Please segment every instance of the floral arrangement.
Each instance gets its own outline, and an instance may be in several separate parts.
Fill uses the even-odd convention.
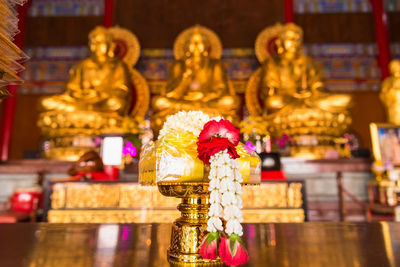
[[[243,207],[241,196],[242,192],[241,185],[243,181],[242,175],[239,169],[239,164],[236,159],[240,157],[236,149],[239,143],[239,129],[234,126],[231,122],[220,117],[211,118],[206,114],[200,111],[181,111],[172,116],[168,117],[161,130],[158,138],[161,139],[171,135],[178,136],[186,132],[191,133],[197,139],[197,157],[205,164],[210,165],[209,179],[210,203],[209,216],[207,224],[207,229],[208,233],[202,241],[199,253],[204,259],[216,260],[219,255],[222,262],[228,265],[237,265],[246,263],[249,257],[241,239],[243,232],[241,222],[243,221],[241,209]]]
[[[233,126],[230,121],[221,119],[210,119],[204,126],[198,137],[197,149],[199,158],[206,164],[210,164],[209,182],[210,202],[209,218],[207,224],[207,231],[209,232],[204,239],[201,246],[200,253],[203,258],[215,260],[218,254],[224,264],[230,265],[234,265],[244,264],[248,259],[248,255],[244,247],[240,237],[243,233],[241,222],[243,221],[241,210],[243,206],[241,196],[242,192],[241,185],[243,181],[241,173],[239,171],[239,166],[235,159],[240,157],[235,148],[239,143],[239,129]],[[224,230],[222,219],[226,222]]]

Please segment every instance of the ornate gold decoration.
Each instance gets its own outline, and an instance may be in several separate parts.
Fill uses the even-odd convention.
[[[241,100],[236,94],[234,89],[228,78],[224,67],[220,59],[222,54],[222,45],[217,35],[209,29],[201,26],[195,26],[183,31],[176,39],[174,47],[175,60],[171,67],[168,80],[164,88],[161,88],[160,94],[152,98],[152,109],[154,113],[152,120],[152,128],[157,134],[164,122],[167,116],[174,114],[180,111],[200,110],[212,116],[222,115],[227,119],[231,120],[236,123],[238,122],[238,112]]]
[[[157,184],[160,191],[164,196],[182,198],[182,202],[178,207],[178,209],[181,213],[181,217],[176,220],[172,227],[171,245],[168,249],[168,261],[173,264],[207,264],[207,266],[223,266],[219,259],[213,260],[203,259],[199,253],[202,240],[206,233],[209,206],[208,199],[209,198],[208,183],[189,183],[161,182]]]
[[[120,27],[116,26],[108,29],[108,30],[112,36],[113,41],[116,46],[114,50],[119,50],[122,55],[116,55],[120,58],[130,67],[133,67],[137,62],[139,58],[140,54],[140,50],[141,50],[139,42],[136,36],[130,31]]]
[[[154,94],[159,95],[165,87],[166,83],[166,81],[147,81],[151,94]],[[233,87],[236,94],[244,94],[246,89],[247,83],[249,81],[245,81],[243,80],[239,81],[235,80],[236,81],[230,81]]]
[[[193,34],[201,34],[205,36],[209,43],[210,50],[208,51],[211,58],[220,59],[222,55],[222,44],[220,39],[216,33],[210,29],[206,27],[198,25],[189,28],[181,32],[175,40],[174,45],[174,55],[175,59],[179,60],[184,58],[187,51],[186,52],[187,47],[187,43],[190,38]]]
[[[383,173],[385,170],[385,165],[388,164],[394,165],[398,165],[398,163],[393,161],[393,160],[397,154],[395,144],[396,146],[398,141],[397,136],[394,130],[400,128],[400,125],[395,125],[388,123],[370,123],[370,133],[371,137],[373,154],[375,161],[376,167],[374,171],[377,176],[387,176]],[[386,138],[381,138],[379,132],[380,130],[384,130],[386,132],[385,135]],[[381,170],[378,170],[380,166]]]
[[[180,214],[176,208],[164,209],[154,209],[151,208],[133,209],[58,209],[50,210],[48,214],[48,221],[51,223],[172,223]],[[294,209],[253,208],[255,209],[243,209],[243,218],[245,223],[285,223],[304,222],[305,214],[304,209]]]
[[[259,117],[262,122],[258,128],[267,127],[266,131],[274,137],[280,137],[284,134],[288,134],[294,142],[291,151],[291,155],[306,158],[324,158],[326,150],[334,148],[334,143],[347,129],[351,122],[349,110],[352,105],[351,95],[327,93],[320,74],[312,59],[304,55],[302,47],[302,41],[303,33],[300,27],[292,23],[282,25],[277,24],[262,31],[257,38],[255,45],[256,55],[262,65],[251,77],[248,83],[245,94],[246,104],[252,117]]]
[[[192,183],[192,187],[178,186],[163,186],[158,189],[154,186],[143,186],[136,183],[115,183],[111,184],[99,183],[71,182],[65,183],[57,183],[52,186],[53,192],[51,196],[51,207],[53,210],[68,209],[103,209],[107,208],[116,209],[165,209],[174,210],[179,203],[174,197],[180,198],[201,193],[206,189],[206,185],[199,183]],[[297,182],[276,182],[272,183],[265,183],[255,186],[244,186],[242,189],[243,193],[242,198],[244,206],[244,211],[248,209],[272,209],[276,208],[299,209],[302,205],[302,184]]]
[[[380,94],[380,98],[386,109],[387,114],[388,122],[396,125],[400,125],[400,66],[400,60],[392,60],[389,65],[389,70],[390,68],[391,75],[384,80],[382,84],[382,89]]]
[[[136,102],[130,114],[132,117],[137,118],[141,118],[138,120],[141,120],[146,114],[150,104],[150,90],[146,81],[142,75],[136,70],[132,68],[131,70],[132,80],[134,81],[134,85],[136,93]]]
[[[179,212],[175,209],[167,209],[169,210],[161,209],[144,209],[98,209],[94,210],[86,209],[82,209],[50,210],[48,213],[48,221],[51,223],[172,223],[173,218],[179,217]]]
[[[264,62],[266,59],[275,56],[273,51],[275,47],[274,42],[282,30],[284,30],[284,26],[282,24],[278,23],[271,27],[268,27],[261,31],[256,38],[255,45],[255,53],[257,58],[260,63]]]
[[[261,72],[262,72],[261,68],[258,68],[251,76],[248,82],[248,84],[245,91],[245,97],[246,107],[248,108],[250,115],[256,117],[260,117],[262,121],[263,120],[262,118],[264,110],[260,103],[258,99],[253,96],[255,96],[259,94],[259,85],[261,78]]]
[[[150,94],[148,86],[145,80],[137,71],[132,68],[140,55],[140,46],[135,35],[127,30],[117,27],[109,28],[97,27],[89,33],[89,46],[92,54],[90,58],[85,59],[74,66],[70,72],[70,78],[67,84],[65,93],[61,95],[46,97],[41,100],[41,112],[39,116],[38,125],[41,129],[42,134],[47,140],[45,151],[45,156],[49,158],[74,161],[87,151],[94,148],[92,138],[100,134],[114,133],[127,134],[137,134],[141,131],[139,126],[149,106]],[[135,103],[131,104],[133,95],[135,96]]]

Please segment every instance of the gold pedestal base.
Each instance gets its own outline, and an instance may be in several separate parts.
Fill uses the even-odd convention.
[[[317,146],[292,146],[290,149],[290,155],[293,157],[305,159],[310,160],[318,159],[322,159],[325,158],[326,152],[331,149],[335,149],[333,148],[335,147],[331,146],[315,145]]]
[[[182,203],[178,205],[178,209],[181,213],[181,217],[176,220],[172,226],[171,241],[168,251],[168,260],[172,266],[222,266],[221,260],[211,260],[203,259],[199,253],[201,243],[206,233],[209,205],[208,200],[209,194],[208,187],[208,183],[184,183],[164,182],[158,184],[159,191],[165,196],[182,198]]]
[[[90,136],[65,136],[59,137],[51,138],[45,141],[43,145],[43,153],[45,158],[50,159],[66,161],[77,161],[81,156],[87,152],[95,149],[94,138],[96,137]]]

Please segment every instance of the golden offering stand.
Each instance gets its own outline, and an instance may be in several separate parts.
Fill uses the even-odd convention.
[[[174,222],[172,227],[170,247],[168,249],[168,260],[172,266],[222,266],[220,259],[214,260],[203,259],[199,253],[201,243],[207,232],[207,225],[209,205],[208,199],[209,197],[208,182],[199,182],[195,183],[191,182],[159,182],[157,187],[163,196],[182,198],[182,203],[178,205],[178,209],[181,213],[181,217]]]

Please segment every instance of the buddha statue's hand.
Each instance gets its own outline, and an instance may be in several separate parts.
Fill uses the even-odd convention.
[[[183,79],[187,79],[188,80],[192,77],[193,73],[193,70],[190,68],[186,68],[185,72],[183,74]]]
[[[79,100],[89,103],[94,103],[99,101],[105,97],[102,98],[99,92],[93,89],[85,89],[81,91],[80,95]]]
[[[77,99],[78,99],[82,98],[83,94],[82,95],[82,90],[74,89],[70,89],[67,91],[69,91],[68,93],[70,97]]]
[[[312,93],[312,91],[310,89],[306,88],[299,88],[296,90],[296,94],[295,92],[294,97],[299,99],[303,99],[311,97]]]

